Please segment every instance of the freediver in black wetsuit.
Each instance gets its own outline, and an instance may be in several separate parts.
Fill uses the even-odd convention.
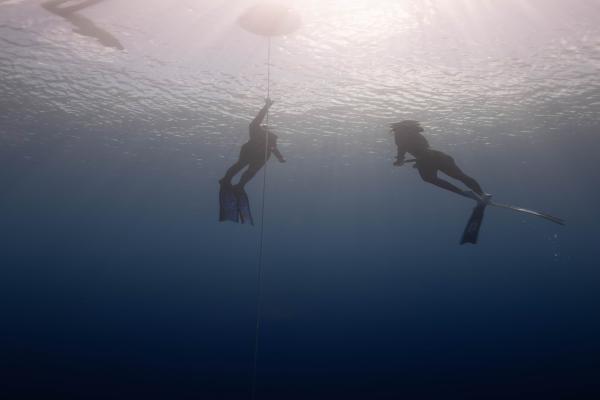
[[[479,202],[486,202],[491,196],[485,193],[477,181],[463,172],[456,164],[452,157],[440,151],[434,150],[430,148],[427,139],[420,133],[424,131],[418,121],[406,120],[397,123],[391,124],[391,128],[394,135],[397,148],[397,156],[394,165],[399,166],[404,165],[404,158],[406,153],[409,153],[416,158],[415,168],[417,168],[422,179],[427,182],[465,197],[473,199]],[[438,177],[438,170],[450,177],[460,181],[471,190],[462,190],[453,184],[445,180]]]
[[[124,50],[123,46],[118,39],[108,32],[94,24],[91,20],[81,15],[76,12],[99,3],[105,0],[85,0],[78,4],[69,6],[59,7],[70,0],[50,0],[42,3],[42,7],[54,14],[64,18],[76,27],[72,30],[79,34],[97,39],[102,45],[120,50]]]
[[[248,165],[248,168],[242,175],[239,182],[232,187],[243,190],[245,186],[264,165],[272,152],[281,163],[286,162],[277,147],[277,136],[261,124],[273,102],[271,99],[267,98],[263,107],[251,123],[249,127],[249,141],[242,146],[238,161],[229,168],[223,178],[218,181],[223,185],[231,185],[231,179]]]

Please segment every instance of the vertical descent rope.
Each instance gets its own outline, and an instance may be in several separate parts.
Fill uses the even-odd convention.
[[[269,132],[268,128],[269,122],[269,112],[267,109],[266,120],[265,145],[265,162],[263,168],[263,187],[261,211],[260,233],[258,259],[257,284],[256,320],[255,332],[254,353],[251,398],[255,400],[256,396],[257,373],[259,349],[259,339],[262,301],[262,265],[263,251],[264,229],[265,204],[267,177],[267,166],[269,146]],[[270,96],[270,69],[271,47],[271,38],[268,36],[267,65],[267,100]]]

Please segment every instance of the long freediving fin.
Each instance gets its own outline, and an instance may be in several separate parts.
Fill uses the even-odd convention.
[[[239,223],[238,200],[231,185],[225,184],[221,184],[219,194],[219,221],[230,221],[234,222]]]
[[[241,224],[248,222],[253,226],[254,224],[252,216],[248,197],[245,191],[243,189],[235,191],[235,195],[237,199],[237,206]]]
[[[471,215],[465,228],[460,242],[461,245],[467,243],[476,244],[478,239],[479,231],[483,221],[486,204],[478,204],[473,210]]]
[[[515,206],[497,203],[490,201],[486,204],[495,207],[507,209],[521,213],[540,217],[560,225],[565,225],[565,221],[563,219],[544,213]]]

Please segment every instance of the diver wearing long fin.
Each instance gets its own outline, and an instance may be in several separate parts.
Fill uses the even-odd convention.
[[[395,139],[395,143],[397,147],[397,156],[394,165],[399,166],[404,165],[405,159],[405,154],[408,153],[415,157],[415,168],[417,168],[421,177],[424,181],[462,196],[470,198],[482,203],[488,202],[491,196],[485,193],[478,182],[473,178],[464,173],[456,164],[452,157],[440,151],[431,149],[426,138],[421,134],[424,130],[418,121],[410,120],[405,120],[400,122],[391,124],[391,129]],[[442,172],[448,176],[461,182],[471,190],[463,190],[451,183],[438,177],[438,171]]]
[[[72,30],[76,33],[94,38],[100,42],[103,46],[124,50],[123,46],[118,39],[108,32],[94,24],[91,20],[77,13],[77,11],[90,7],[105,0],[86,0],[74,5],[60,7],[60,5],[68,2],[71,0],[49,0],[40,5],[53,14],[63,17],[76,27]]]
[[[231,185],[231,179],[244,168],[248,166],[247,170],[243,173],[238,183],[233,188],[243,190],[245,186],[264,165],[269,158],[272,152],[282,164],[285,160],[277,147],[277,136],[266,127],[261,124],[273,102],[270,98],[267,98],[263,107],[250,124],[249,129],[249,141],[242,146],[238,161],[229,168],[224,177],[219,180],[219,183],[223,185]]]

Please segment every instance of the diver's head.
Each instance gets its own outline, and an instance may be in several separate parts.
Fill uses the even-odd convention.
[[[391,129],[392,133],[419,133],[424,131],[424,130],[418,121],[412,120],[405,120],[390,124]]]

